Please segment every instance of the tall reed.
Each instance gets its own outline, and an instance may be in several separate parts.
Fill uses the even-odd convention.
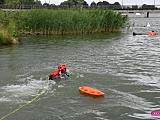
[[[24,23],[24,28],[26,28],[25,31],[36,34],[82,34],[98,32],[109,31],[119,31],[125,24],[127,20],[123,18],[125,17],[118,13],[116,13],[110,10],[52,10],[42,9],[40,10],[34,10],[28,11],[28,14],[23,21]]]
[[[3,25],[4,26],[9,26],[13,22],[15,26],[12,30],[12,36],[17,36],[20,34],[26,33],[33,34],[41,34],[45,35],[54,34],[58,35],[69,34],[86,34],[98,32],[115,31],[120,31],[125,25],[127,21],[128,21],[126,17],[123,16],[119,13],[115,13],[114,11],[110,10],[99,10],[101,9],[93,10],[63,10],[59,9],[57,10],[39,9],[35,9],[33,10],[23,11],[7,12],[3,13],[3,17],[0,21]],[[1,11],[0,14],[2,14]]]

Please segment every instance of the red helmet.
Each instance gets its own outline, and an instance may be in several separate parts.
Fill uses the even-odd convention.
[[[58,67],[59,70],[63,70],[68,68],[66,64],[59,64]]]

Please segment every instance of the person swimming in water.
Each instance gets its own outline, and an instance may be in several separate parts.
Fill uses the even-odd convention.
[[[156,32],[152,30],[153,31],[149,31],[146,35],[146,33],[137,33],[133,32],[133,36],[138,35],[144,35],[153,36],[157,34],[157,32]]]
[[[59,64],[58,67],[58,69],[54,70],[51,74],[50,72],[49,79],[50,80],[52,80],[65,78],[69,77],[69,72],[68,68],[66,64]]]

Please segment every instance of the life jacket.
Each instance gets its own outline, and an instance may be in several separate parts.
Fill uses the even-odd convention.
[[[147,33],[148,36],[152,36],[157,34],[156,33],[155,31],[151,31]]]
[[[68,75],[66,71],[67,69],[68,68],[66,64],[59,64],[58,67],[58,69],[53,71],[49,76],[50,81],[51,80],[55,79],[59,79],[59,78],[68,76],[69,78],[69,73]]]
[[[54,79],[55,78],[56,79],[60,77],[62,73],[61,74],[61,70],[57,69],[58,70],[54,70],[49,76],[49,79]]]

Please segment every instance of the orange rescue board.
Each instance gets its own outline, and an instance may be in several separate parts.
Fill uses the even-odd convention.
[[[94,96],[98,96],[96,97],[100,96],[104,96],[106,94],[101,91],[94,88],[92,88],[88,86],[81,86],[80,88],[79,86],[79,91],[82,93]]]

